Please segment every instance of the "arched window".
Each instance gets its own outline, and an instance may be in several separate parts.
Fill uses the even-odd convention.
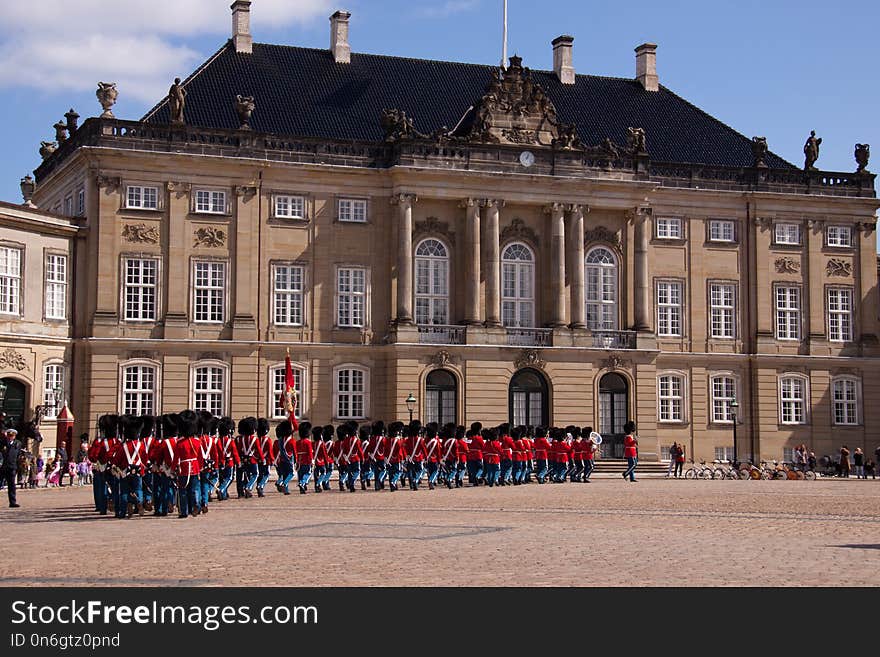
[[[334,371],[334,400],[335,418],[344,420],[353,419],[366,419],[369,414],[369,397],[370,389],[369,370],[362,366],[352,364],[338,366]]]
[[[658,418],[660,422],[683,422],[685,418],[684,410],[685,392],[685,377],[677,373],[663,373],[658,376]]]
[[[779,378],[779,396],[780,424],[807,424],[808,387],[808,380],[805,376],[797,374],[785,374]]]
[[[530,248],[521,243],[513,243],[505,248],[502,257],[502,324],[507,327],[534,327],[534,314],[535,297],[534,292],[534,256]]]
[[[46,409],[45,419],[52,419],[56,418],[60,408],[59,404],[64,402],[63,396],[64,388],[65,369],[63,363],[46,363],[43,369],[43,403]],[[61,389],[62,399],[56,401],[56,390]]]
[[[226,411],[227,383],[227,373],[228,367],[225,363],[215,362],[204,362],[194,365],[192,371],[193,411],[207,410],[216,416],[223,416]]]
[[[859,413],[860,381],[854,377],[842,376],[834,379],[832,385],[833,421],[834,425],[859,425]]]
[[[716,423],[733,423],[733,409],[731,405],[736,399],[736,381],[734,377],[727,374],[712,376],[711,381],[712,411],[712,421]]]
[[[545,426],[549,424],[549,404],[547,384],[544,378],[537,371],[530,369],[524,369],[516,373],[511,380],[509,391],[509,417],[512,424],[517,425]]]
[[[426,380],[425,409],[425,422],[435,422],[441,425],[457,421],[457,383],[456,378],[450,371],[439,369],[429,373]]]
[[[598,247],[591,250],[586,257],[585,272],[586,292],[585,296],[587,325],[590,330],[618,330],[618,312],[617,308],[618,290],[618,276],[616,259],[611,251],[602,247]]]
[[[271,419],[287,419],[288,414],[283,405],[283,397],[286,387],[286,368],[284,364],[270,367],[270,395],[269,406]],[[307,414],[308,399],[304,393],[304,382],[306,378],[305,367],[297,364],[292,364],[292,371],[297,398],[296,417],[301,418]]]
[[[156,402],[157,386],[157,367],[149,363],[130,363],[122,365],[122,373],[121,410],[123,414],[140,415],[152,415],[156,413],[157,406]]]
[[[448,324],[449,310],[449,257],[447,249],[443,243],[435,239],[426,239],[419,243],[416,249],[415,268],[415,312],[417,324]]]

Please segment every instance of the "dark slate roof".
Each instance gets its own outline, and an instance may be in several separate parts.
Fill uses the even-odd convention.
[[[235,95],[254,96],[256,105],[250,124],[255,131],[288,136],[351,140],[379,141],[384,137],[378,118],[385,107],[403,110],[421,133],[430,133],[445,125],[451,129],[483,95],[496,67],[490,66],[353,53],[350,64],[336,64],[328,50],[254,43],[252,55],[236,53],[230,41],[183,83],[187,93],[185,113],[188,124],[209,128],[237,129],[239,124],[233,105]],[[543,87],[555,105],[560,122],[576,124],[582,143],[596,146],[606,137],[625,145],[628,125],[646,130],[648,149],[652,160],[739,167],[752,165],[751,140],[661,86],[658,92],[646,92],[635,79],[578,75],[573,85],[562,85],[553,72],[534,70],[532,79]],[[163,100],[142,119],[148,123],[169,123],[168,103]],[[765,161],[772,168],[795,168],[772,152]]]

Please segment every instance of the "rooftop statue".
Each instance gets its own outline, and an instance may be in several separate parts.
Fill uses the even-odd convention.
[[[858,165],[857,173],[870,173],[867,168],[870,156],[870,144],[856,144],[854,155]]]
[[[99,118],[115,118],[111,110],[112,107],[116,102],[118,95],[118,91],[115,83],[98,82],[98,88],[96,91],[96,96],[104,111]]]
[[[817,169],[814,165],[819,157],[819,148],[822,142],[822,138],[817,138],[815,131],[811,131],[810,136],[807,140],[804,147],[805,159],[804,171],[814,171]]]
[[[768,168],[765,159],[769,150],[766,137],[759,137],[757,136],[752,138],[753,167],[758,168]]]
[[[234,105],[240,121],[240,125],[239,129],[246,130],[250,130],[249,120],[255,108],[254,96],[247,96],[243,97],[240,94],[236,96],[236,101]]]
[[[184,114],[185,100],[187,93],[181,84],[178,76],[174,81],[169,90],[168,99],[172,124],[185,124]]]

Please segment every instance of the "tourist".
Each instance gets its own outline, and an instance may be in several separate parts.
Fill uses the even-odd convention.
[[[678,452],[676,457],[675,470],[674,475],[677,479],[683,476],[683,466],[685,462],[685,449],[683,444],[678,446]]]
[[[863,477],[864,455],[860,447],[856,447],[853,453],[853,465],[855,473],[858,479],[864,478]]]
[[[840,477],[849,477],[850,471],[850,452],[845,444],[840,448]]]
[[[675,441],[669,450],[669,463],[666,475],[667,479],[673,475],[676,465],[677,456],[678,450],[678,445]]]
[[[7,429],[4,437],[0,443],[0,481],[5,481],[10,508],[16,508],[20,506],[17,502],[16,491],[19,462],[19,457],[22,450],[22,445],[17,436],[18,432],[14,429]]]

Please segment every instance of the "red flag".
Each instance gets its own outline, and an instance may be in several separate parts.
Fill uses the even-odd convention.
[[[295,388],[295,381],[288,349],[285,364],[285,389],[283,399],[283,404],[288,413],[290,422],[295,432],[298,428],[298,422],[296,418],[296,414],[297,400]]]

